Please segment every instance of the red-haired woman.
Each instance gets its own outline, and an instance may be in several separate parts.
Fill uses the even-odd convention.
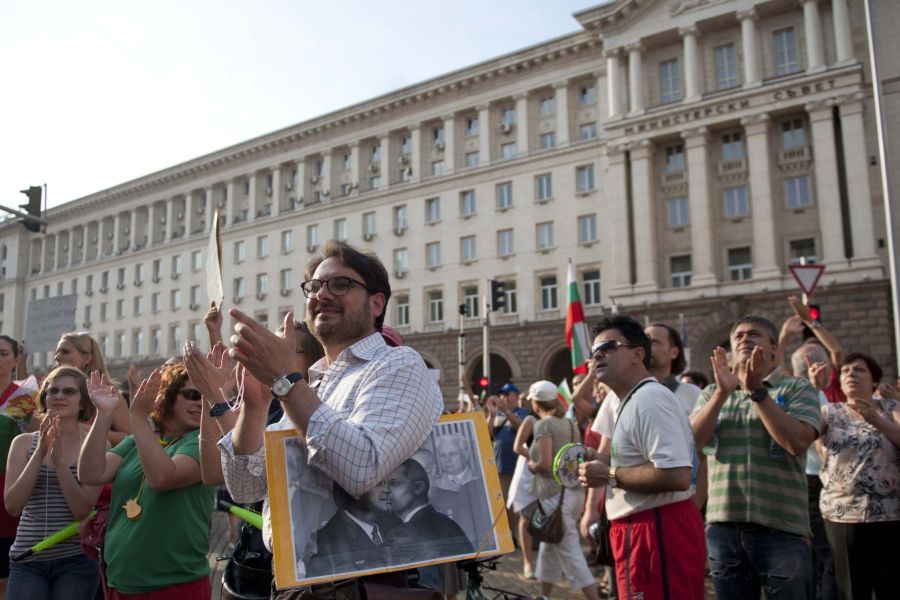
[[[99,413],[85,442],[79,462],[79,475],[85,481],[96,484],[112,482],[112,497],[103,555],[105,561],[110,598],[153,600],[173,597],[208,600],[211,596],[207,555],[210,519],[215,497],[215,487],[202,485],[199,459],[198,436],[202,408],[201,394],[190,381],[185,367],[179,363],[154,372],[139,387],[130,407],[132,434],[110,451],[106,451],[106,438],[118,400],[116,391],[95,373],[91,376],[91,397]]]

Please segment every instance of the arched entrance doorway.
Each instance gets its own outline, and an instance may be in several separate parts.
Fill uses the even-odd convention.
[[[571,389],[573,376],[571,364],[571,356],[568,348],[562,348],[553,354],[547,365],[545,376],[546,379],[557,385],[565,379],[569,384]]]
[[[491,389],[490,392],[496,394],[503,385],[512,380],[512,369],[507,361],[501,355],[491,352],[490,357]],[[473,391],[478,395],[482,390],[478,382],[483,375],[483,355],[479,354],[470,360],[467,370],[467,378]],[[517,386],[521,388],[520,382],[514,382]]]

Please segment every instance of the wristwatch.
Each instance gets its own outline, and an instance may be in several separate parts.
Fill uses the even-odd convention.
[[[230,405],[226,402],[221,402],[215,404],[210,407],[209,413],[211,417],[219,417],[225,413],[229,409]]]
[[[303,378],[299,372],[294,372],[289,374],[278,377],[273,380],[272,387],[272,393],[276,398],[280,399],[288,394],[296,382]]]
[[[765,399],[769,394],[769,390],[766,386],[762,385],[754,389],[749,396],[752,401],[757,403]]]
[[[617,467],[614,466],[609,468],[608,480],[610,487],[614,488],[618,488],[618,483],[616,475]]]

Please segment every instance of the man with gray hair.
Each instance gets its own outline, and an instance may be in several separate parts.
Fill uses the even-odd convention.
[[[775,364],[778,330],[770,320],[751,314],[738,320],[732,328],[730,338],[732,357],[729,366],[724,347],[716,347],[711,360],[715,382],[704,390],[693,412],[691,422],[697,446],[703,446],[709,462],[709,499],[707,507],[707,540],[710,570],[717,598],[759,598],[763,589],[768,599],[807,598],[812,582],[812,567],[807,542],[810,532],[805,464],[806,451],[819,434],[819,402],[815,390],[805,379],[785,376]]]

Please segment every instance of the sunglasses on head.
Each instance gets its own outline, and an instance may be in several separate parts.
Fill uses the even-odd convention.
[[[194,389],[183,389],[178,392],[182,396],[186,399],[192,401],[200,401],[202,397],[201,391]]]
[[[591,356],[594,357],[601,353],[603,354],[617,350],[620,347],[634,348],[639,346],[621,342],[615,339],[609,339],[594,345],[591,349]]]

